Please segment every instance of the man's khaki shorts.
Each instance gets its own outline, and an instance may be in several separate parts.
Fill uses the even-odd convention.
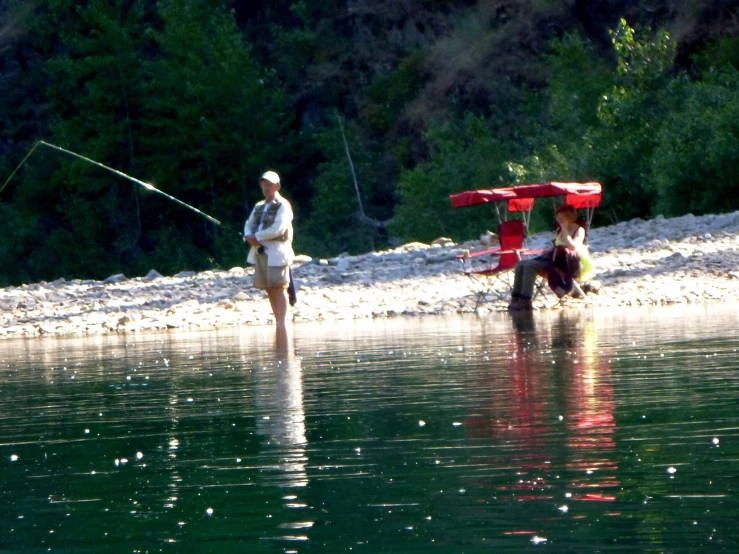
[[[289,285],[289,275],[288,266],[267,266],[268,258],[266,254],[256,254],[256,260],[254,278],[254,287],[261,290],[278,287],[287,289]]]

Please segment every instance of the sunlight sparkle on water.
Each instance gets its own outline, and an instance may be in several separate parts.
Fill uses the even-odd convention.
[[[94,342],[58,340],[30,353],[26,343],[17,345],[18,371],[6,375],[3,388],[6,471],[0,474],[10,508],[0,522],[0,541],[7,551],[88,549],[91,554],[117,548],[124,536],[142,552],[166,549],[170,541],[187,544],[228,544],[238,540],[281,552],[326,551],[408,552],[413,549],[472,554],[538,549],[639,554],[649,549],[680,553],[708,544],[739,553],[739,512],[733,502],[739,441],[734,440],[739,425],[736,348],[739,332],[728,318],[716,326],[711,318],[674,318],[663,325],[665,307],[656,313],[606,315],[565,310],[513,321],[508,314],[489,313],[486,320],[459,318],[459,326],[436,320],[382,321],[324,331],[318,326],[295,328],[286,352],[274,339],[272,329],[255,328],[128,337],[107,336]],[[80,379],[61,379],[60,356],[67,356]]]

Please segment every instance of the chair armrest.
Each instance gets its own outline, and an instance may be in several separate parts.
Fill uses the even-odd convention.
[[[481,256],[490,255],[501,255],[502,251],[499,246],[495,248],[489,249],[477,252],[469,253],[466,257],[473,258]],[[456,259],[463,259],[465,256],[465,253],[456,255]]]
[[[499,247],[491,249],[471,253],[466,257],[473,258],[488,255],[498,256],[504,254],[517,252],[523,255],[538,255],[546,251],[543,249],[531,249],[523,248],[519,249],[503,250]],[[463,254],[457,254],[455,258],[461,260],[466,256]]]
[[[522,255],[531,256],[536,256],[541,254],[545,252],[547,250],[545,249],[535,249],[537,250],[529,249],[522,249],[518,250]]]

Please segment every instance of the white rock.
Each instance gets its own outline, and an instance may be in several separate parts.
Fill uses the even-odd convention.
[[[348,271],[350,267],[350,262],[347,258],[343,258],[338,260],[335,267],[337,271],[341,272],[343,273]]]
[[[431,245],[438,246],[446,246],[453,245],[454,241],[451,239],[447,237],[439,237],[430,243]]]
[[[428,249],[429,246],[426,244],[418,242],[411,242],[399,247],[400,252],[411,252],[419,250],[423,250]]]
[[[160,273],[153,269],[151,269],[143,279],[144,282],[150,282],[155,280],[160,279],[163,277]]]
[[[127,280],[127,279],[124,274],[118,274],[110,276],[103,281],[104,284],[109,284],[120,283]]]

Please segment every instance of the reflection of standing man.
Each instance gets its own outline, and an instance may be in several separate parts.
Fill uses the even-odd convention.
[[[263,448],[260,452],[259,468],[263,468],[265,484],[287,487],[305,487],[308,483],[306,468],[308,462],[304,404],[303,397],[302,360],[296,355],[293,337],[278,327],[276,334],[274,357],[268,349],[262,348],[261,353],[263,363],[261,369],[256,373],[257,379],[255,400],[257,413],[256,424],[257,433],[262,439]]]
[[[278,193],[281,187],[279,175],[273,171],[267,171],[262,175],[260,183],[265,199],[257,204],[246,222],[244,230],[244,238],[251,246],[247,261],[255,265],[254,286],[267,292],[276,324],[284,327],[286,320],[288,301],[287,289],[290,283],[290,265],[294,258],[294,252],[292,247],[293,231],[292,225],[293,215],[291,204]]]

